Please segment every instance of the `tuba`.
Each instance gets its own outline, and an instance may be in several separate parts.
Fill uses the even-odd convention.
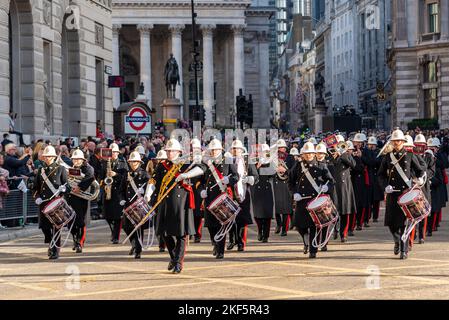
[[[99,184],[95,179],[91,184],[88,189],[84,191],[80,190],[80,193],[74,193],[73,191],[69,192],[73,195],[88,201],[92,201],[97,199],[100,191],[100,186]],[[69,168],[68,183],[71,188],[78,186],[80,182],[81,182],[85,175],[81,172],[74,174],[73,175],[74,171],[81,171],[78,169],[72,169],[74,168],[70,169]]]
[[[79,171],[81,169],[72,168],[61,159],[61,156],[58,156],[56,163],[66,169],[68,173],[68,183],[71,188],[78,186],[78,185],[84,177],[85,175]],[[83,199],[90,201],[97,199],[100,191],[100,187],[97,181],[95,179],[86,191],[81,191],[78,193],[71,192],[71,194]]]

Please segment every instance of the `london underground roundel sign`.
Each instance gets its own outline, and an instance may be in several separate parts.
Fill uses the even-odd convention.
[[[151,134],[151,115],[147,113],[147,111],[142,107],[137,105],[130,108],[127,115],[125,117],[125,134]]]

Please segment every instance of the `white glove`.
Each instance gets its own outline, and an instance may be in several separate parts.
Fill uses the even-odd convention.
[[[244,184],[248,184],[252,186],[254,185],[255,180],[253,176],[246,176],[246,177],[242,179],[242,181]]]
[[[120,202],[120,206],[124,206],[126,202],[125,200],[121,200]]]
[[[40,206],[38,205],[42,204],[43,201],[42,198],[40,198],[40,197],[35,200],[36,205]]]
[[[138,190],[138,191],[140,195],[144,194],[145,191],[144,191],[143,187],[140,187]]]
[[[58,191],[61,193],[65,193],[66,191],[67,190],[65,185],[61,185],[60,187],[59,185]]]
[[[301,199],[301,195],[299,193],[295,193],[293,196],[294,201],[300,201]]]
[[[221,180],[223,184],[228,185],[229,183],[229,179],[226,175],[225,178],[224,176],[222,180]]]
[[[203,199],[207,198],[207,191],[206,190],[202,190],[200,193],[200,197]]]
[[[145,195],[144,197],[144,201],[147,203],[149,203],[151,199],[151,196]]]
[[[419,177],[417,181],[417,182],[419,186],[423,186],[425,181],[424,180],[422,177]]]
[[[388,185],[385,189],[385,193],[388,193],[389,194],[393,192],[393,187],[390,185]]]
[[[329,189],[327,185],[323,185],[322,187],[321,185],[321,190],[319,190],[323,193],[329,192],[328,191]]]
[[[175,181],[177,183],[183,180],[188,179],[187,175],[184,173],[179,174],[176,178]]]

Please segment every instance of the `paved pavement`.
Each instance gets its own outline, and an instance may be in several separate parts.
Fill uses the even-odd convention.
[[[0,299],[234,299],[437,299],[449,299],[449,255],[448,244],[449,226],[446,210],[439,230],[423,244],[415,244],[408,260],[401,260],[393,254],[393,243],[386,227],[379,222],[349,238],[349,242],[344,244],[332,240],[328,252],[319,252],[317,259],[310,260],[303,252],[298,233],[291,230],[287,237],[272,234],[268,243],[257,242],[255,226],[251,226],[248,233],[249,241],[246,252],[226,251],[224,260],[216,260],[211,253],[210,241],[206,238],[199,244],[190,243],[187,253],[184,270],[181,274],[175,275],[167,271],[168,253],[159,253],[156,245],[143,253],[141,261],[127,255],[129,245],[112,245],[109,241],[109,227],[102,222],[98,222],[88,230],[85,251],[81,254],[75,254],[71,249],[71,242],[63,249],[60,259],[56,261],[48,260],[42,234],[0,243]]]

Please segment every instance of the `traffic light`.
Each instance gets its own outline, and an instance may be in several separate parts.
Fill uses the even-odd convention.
[[[247,106],[246,98],[242,93],[242,89],[239,89],[239,94],[236,98],[237,114],[237,121],[240,122],[245,122],[246,118],[246,104]]]
[[[253,103],[252,96],[253,95],[249,94],[249,99],[247,103],[246,121],[245,122],[251,127],[252,127],[253,121]]]

